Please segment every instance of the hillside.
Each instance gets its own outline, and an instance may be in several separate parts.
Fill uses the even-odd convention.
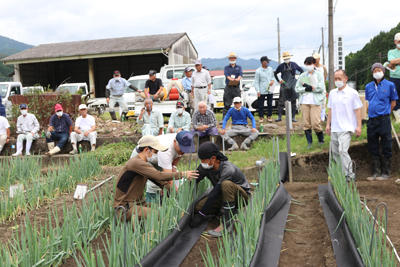
[[[211,70],[219,70],[224,68],[228,63],[228,59],[226,58],[202,58],[202,64]],[[237,64],[241,66],[242,66],[243,69],[256,69],[260,67],[260,63],[259,59],[246,59],[238,58],[237,60]],[[270,65],[274,70],[278,65],[279,64],[275,61],[271,60]]]
[[[12,39],[2,36],[0,36],[0,58],[3,58],[10,55],[24,50],[32,47],[33,46],[20,42],[16,41]],[[9,74],[13,72],[13,66],[5,65],[4,64],[0,62],[0,81],[6,81],[10,80]]]
[[[372,81],[372,77],[370,69],[373,63],[378,62],[384,63],[387,59],[388,50],[393,49],[394,47],[393,39],[395,34],[400,31],[400,22],[398,25],[387,32],[381,32],[376,36],[371,39],[363,48],[355,53],[351,53],[345,57],[346,67],[346,71],[348,75],[350,80],[356,81],[358,89],[363,89],[368,82]],[[388,76],[388,72],[386,72],[387,78]]]

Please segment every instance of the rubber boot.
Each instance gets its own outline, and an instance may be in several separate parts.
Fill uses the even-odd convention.
[[[312,131],[310,130],[305,130],[304,133],[305,131],[305,136],[307,140],[308,145],[308,149],[310,149],[312,144]]]
[[[235,202],[225,202],[223,207],[224,211],[222,219],[224,227],[224,231],[228,233],[232,232],[233,228],[233,217],[237,214],[237,210]],[[222,229],[221,227],[217,227],[217,228],[213,230],[209,230],[208,233],[209,234],[213,237],[221,237],[222,235]]]
[[[367,180],[370,181],[376,180],[380,175],[380,162],[379,158],[375,158],[375,156],[372,161],[372,166],[371,164],[372,170],[372,175],[369,177],[367,177]]]
[[[391,160],[392,159],[383,158],[381,162],[381,166],[382,172],[381,176],[379,176],[375,179],[380,181],[384,180],[388,180],[390,178]]]
[[[117,121],[117,119],[115,111],[111,111],[109,112],[111,117],[111,118],[113,121]]]
[[[235,142],[234,142],[230,148],[227,150],[230,151],[238,150],[239,148],[238,144]]]
[[[251,143],[251,139],[246,138],[242,143],[240,147],[242,150],[247,150],[251,149],[249,147]]]
[[[317,134],[319,144],[324,144],[324,135],[322,131],[320,132],[316,132],[316,136]]]
[[[69,152],[69,154],[74,155],[78,153],[77,144],[75,143],[71,143],[71,144],[73,148],[73,150]]]

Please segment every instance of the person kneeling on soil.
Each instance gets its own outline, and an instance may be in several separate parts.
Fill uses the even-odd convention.
[[[189,180],[197,178],[198,174],[197,171],[173,172],[161,172],[154,168],[149,162],[157,155],[158,151],[166,151],[168,147],[161,145],[157,138],[149,135],[141,138],[138,142],[138,155],[128,160],[119,175],[116,186],[113,207],[117,208],[121,206],[127,209],[126,217],[127,221],[131,219],[132,215],[136,216],[140,219],[142,217],[146,217],[148,212],[150,212],[150,208],[145,206],[144,191],[147,180],[149,180],[161,187],[168,184],[168,181],[175,179],[180,179],[184,177]]]
[[[237,207],[240,200],[244,201],[246,203],[250,195],[250,186],[245,176],[238,167],[231,163],[225,155],[219,151],[217,145],[211,142],[206,142],[199,146],[198,156],[201,160],[201,164],[198,168],[199,174],[196,184],[206,177],[210,180],[214,187],[207,197],[204,198],[198,202],[195,208],[197,212],[193,218],[191,225],[192,227],[196,227],[213,215],[217,215],[221,208],[224,210],[222,219],[225,226],[226,231],[231,231],[233,226],[232,218],[237,212]],[[214,237],[220,237],[223,226],[221,223],[216,229],[208,231],[209,234]]]
[[[46,139],[49,151],[45,154],[50,156],[55,154],[61,151],[62,147],[68,142],[69,136],[72,131],[72,120],[68,114],[63,113],[63,107],[59,104],[55,104],[55,113],[51,116],[47,134],[46,135]],[[55,146],[55,141],[58,141],[57,146]]]
[[[156,156],[152,157],[148,162],[154,166],[158,170],[165,172],[177,172],[177,166],[180,160],[185,153],[191,153],[195,152],[195,149],[193,141],[193,135],[188,131],[181,131],[177,134],[167,134],[161,135],[156,137],[159,142],[167,146],[169,148],[165,151],[159,151]],[[157,185],[150,180],[148,180],[146,186],[146,203],[159,203],[161,195],[162,188]],[[132,150],[131,158],[137,156],[140,151],[139,145]],[[171,186],[173,185],[173,181],[168,181]],[[175,185],[177,191],[179,183]]]
[[[241,144],[240,148],[244,150],[249,150],[249,146],[251,142],[255,140],[258,136],[258,132],[256,128],[256,123],[254,117],[250,111],[246,107],[242,107],[242,99],[239,97],[235,97],[233,100],[234,106],[229,109],[223,120],[222,130],[220,132],[222,136],[228,143],[232,145],[228,150],[232,151],[239,149],[238,144],[231,138],[238,135],[247,137]],[[232,125],[231,129],[227,131],[225,130],[227,122],[231,116],[232,118]],[[252,127],[251,129],[247,127],[247,117],[252,121]]]

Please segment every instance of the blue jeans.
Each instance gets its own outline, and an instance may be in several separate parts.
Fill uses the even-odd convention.
[[[55,131],[51,132],[51,136],[50,138],[46,138],[46,142],[48,143],[56,141],[58,141],[57,144],[57,146],[61,149],[67,142],[69,138],[69,133],[61,132],[53,132]]]

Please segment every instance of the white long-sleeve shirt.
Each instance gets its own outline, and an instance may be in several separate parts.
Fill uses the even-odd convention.
[[[40,127],[39,123],[34,114],[29,113],[28,112],[26,116],[20,115],[17,120],[17,133],[24,133],[31,132],[36,133],[39,131]]]

